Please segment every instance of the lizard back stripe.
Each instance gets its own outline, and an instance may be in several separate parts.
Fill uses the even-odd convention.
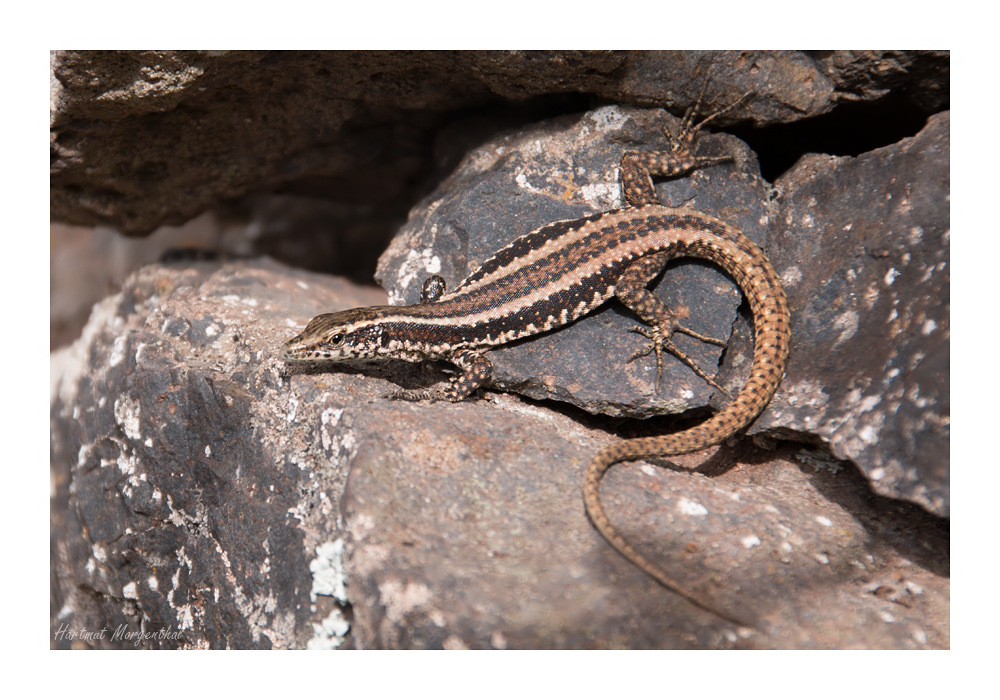
[[[523,236],[484,264],[485,273],[472,276],[463,286],[434,303],[400,307],[380,307],[380,313],[360,318],[355,328],[375,323],[406,330],[408,345],[415,349],[425,344],[437,354],[443,348],[494,346],[561,326],[584,316],[614,296],[616,279],[639,257],[656,252],[670,252],[674,258],[689,255],[717,263],[743,287],[740,270],[761,254],[755,244],[730,226],[699,213],[650,205],[638,210],[626,210],[590,217],[584,222],[558,222]]]

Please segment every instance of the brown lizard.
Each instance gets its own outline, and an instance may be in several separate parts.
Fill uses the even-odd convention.
[[[444,390],[406,391],[399,398],[463,400],[490,379],[492,366],[485,353],[489,348],[567,324],[616,297],[649,326],[636,328],[652,342],[628,361],[655,351],[659,378],[662,349],[676,355],[709,383],[719,386],[672,342],[672,334],[679,331],[709,343],[726,344],[681,326],[676,316],[646,287],[674,257],[696,257],[716,263],[735,280],[749,302],[755,325],[754,354],[748,381],[730,404],[700,425],[673,434],[621,441],[604,448],[590,464],[585,477],[584,500],[589,518],[610,544],[654,579],[704,609],[735,622],[745,624],[688,591],[634,549],[612,525],[601,507],[599,481],[611,466],[625,460],[690,453],[715,445],[747,426],[770,401],[783,375],[790,344],[790,316],[783,288],[774,268],[756,244],[736,229],[707,214],[690,209],[664,207],[656,201],[651,176],[676,177],[732,158],[695,156],[694,137],[710,121],[743,101],[745,97],[694,125],[698,102],[686,115],[676,138],[667,133],[670,150],[624,153],[620,170],[625,206],[619,210],[547,225],[518,238],[501,250],[450,293],[440,277],[431,277],[424,285],[422,303],[416,305],[368,307],[317,316],[280,351],[284,362],[335,362],[369,358],[401,359],[414,362],[444,358],[461,369]]]

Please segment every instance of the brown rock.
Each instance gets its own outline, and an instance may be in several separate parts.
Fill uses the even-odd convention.
[[[706,68],[711,66],[713,88],[708,107],[726,104],[750,89],[760,97],[753,115],[756,124],[784,123],[827,112],[843,99],[872,99],[910,76],[926,76],[948,60],[934,52],[841,52],[821,63],[800,52],[522,52],[518,51],[428,52],[334,52],[62,51],[53,53],[51,207],[53,220],[78,225],[108,225],[127,235],[144,235],[164,224],[177,225],[227,201],[262,190],[292,192],[351,205],[353,218],[366,207],[380,209],[415,200],[427,189],[425,174],[447,172],[464,150],[447,146],[463,130],[467,139],[530,120],[530,98],[545,97],[551,113],[584,109],[590,96],[606,103],[663,107],[682,112],[698,95]],[[486,116],[455,130],[454,113],[475,110]],[[947,95],[947,84],[923,81],[923,91]],[[738,112],[722,125],[746,118]],[[838,94],[838,80],[849,89]]]
[[[122,629],[119,637],[86,642],[99,647],[294,647],[339,645],[351,620],[347,643],[359,647],[947,647],[947,527],[917,508],[874,498],[854,471],[819,470],[793,448],[778,449],[769,463],[744,445],[677,460],[688,468],[702,460],[701,474],[635,465],[615,468],[603,486],[609,509],[624,532],[684,582],[757,623],[757,630],[736,629],[660,588],[610,549],[587,522],[579,495],[583,466],[607,439],[568,416],[506,396],[454,405],[398,403],[383,396],[413,374],[409,365],[317,373],[285,373],[275,354],[279,343],[315,311],[378,301],[330,278],[309,277],[266,263],[180,263],[145,268],[96,310],[81,341],[53,356],[53,630]],[[57,636],[57,647],[75,641]]]

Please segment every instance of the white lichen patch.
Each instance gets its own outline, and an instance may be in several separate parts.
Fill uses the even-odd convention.
[[[578,188],[577,192],[577,196],[596,210],[603,210],[611,208],[615,202],[620,201],[621,195],[621,187],[615,183],[598,182],[585,184]]]
[[[536,186],[531,183],[526,172],[522,171],[515,176],[515,182],[521,189],[534,194],[545,194],[546,192],[544,189]]]
[[[312,575],[312,588],[310,592],[310,598],[314,603],[319,595],[332,596],[345,605],[348,601],[346,587],[346,572],[343,562],[343,555],[344,541],[342,537],[332,542],[327,542],[316,548],[316,557],[310,563],[310,571]]]
[[[92,370],[91,349],[100,336],[109,330],[121,327],[122,319],[116,315],[121,303],[123,294],[117,293],[94,305],[90,318],[79,337],[71,346],[56,351],[50,354],[50,405],[58,398],[66,410],[76,405],[76,397],[80,382],[83,376]]]
[[[108,363],[110,367],[115,367],[121,363],[125,356],[126,336],[122,335],[115,338],[109,356]]]
[[[106,549],[102,545],[98,543],[94,543],[92,546],[92,555],[95,560],[102,563],[106,562],[108,557]]]
[[[188,513],[184,510],[175,507],[172,497],[168,493],[167,498],[167,505],[170,512],[168,518],[171,523],[178,527],[198,532],[208,531],[206,514],[199,502],[196,512],[193,516]]]
[[[630,118],[623,114],[617,106],[613,105],[608,105],[591,111],[588,115],[589,119],[594,125],[595,129],[600,131],[609,130],[619,131],[627,124]],[[582,121],[578,136],[582,138],[589,135],[591,131],[589,125]]]
[[[830,399],[823,386],[818,381],[804,380],[784,387],[785,401],[791,406],[806,407],[818,410],[826,407]]]
[[[185,630],[194,628],[196,620],[200,620],[203,611],[190,603],[181,604],[175,601],[175,594],[182,589],[181,577],[182,567],[186,567],[189,573],[192,569],[192,563],[186,552],[184,547],[180,547],[176,552],[178,567],[171,576],[171,588],[166,597],[168,604],[173,609],[179,630]]]
[[[442,644],[442,647],[446,650],[467,650],[469,647],[461,638],[456,635],[451,635],[446,638]]]
[[[856,311],[850,310],[836,316],[832,325],[834,329],[840,331],[840,334],[832,347],[835,347],[851,338],[857,333],[859,326],[859,316]]]
[[[132,496],[132,489],[138,486],[141,481],[146,481],[144,474],[137,474],[138,460],[136,456],[133,452],[125,450],[123,445],[119,444],[120,452],[115,462],[120,472],[126,479],[126,485],[122,487],[123,493],[128,496]]]
[[[313,623],[314,635],[307,643],[307,649],[314,650],[330,650],[338,647],[343,643],[350,628],[350,624],[344,617],[340,609],[336,608],[319,624]]]
[[[92,453],[93,448],[93,444],[82,444],[79,449],[78,454],[77,468],[82,468],[86,464]],[[102,459],[102,466],[105,466]]]
[[[246,306],[252,307],[256,307],[260,304],[257,299],[250,297],[241,297],[238,295],[230,294],[221,296],[222,302],[226,305],[233,308],[238,308]],[[206,335],[208,335],[206,328]]]
[[[856,425],[852,431],[838,431],[833,437],[833,443],[839,446],[847,457],[854,458],[870,447],[879,443],[880,439],[880,434],[884,427],[887,415],[891,415],[898,404],[890,403],[885,410],[880,411],[870,410],[875,406],[867,404],[867,399],[854,408],[848,407],[849,412],[857,417]]]
[[[781,272],[780,277],[783,284],[786,288],[791,288],[798,284],[803,278],[803,274],[800,268],[797,265],[793,265],[786,268]]]
[[[344,412],[343,408],[331,408],[324,409],[320,418],[320,434],[321,442],[325,451],[332,452],[335,446],[339,445],[349,450],[355,443],[353,434],[349,431],[339,431],[338,426]]]
[[[122,427],[127,437],[138,442],[141,438],[140,425],[140,405],[138,400],[127,395],[123,394],[116,399],[114,406],[114,414],[116,422]]]
[[[500,630],[492,630],[490,637],[490,644],[492,648],[502,650],[507,648],[507,639]]]
[[[398,288],[407,289],[414,283],[422,285],[428,277],[439,273],[442,268],[441,258],[435,254],[433,248],[425,247],[418,250],[414,249],[409,250],[405,258],[400,265],[397,275]],[[391,304],[401,304],[401,299],[390,299]]]
[[[871,425],[864,426],[861,426],[857,431],[857,437],[863,442],[869,445],[873,445],[877,443],[878,439],[878,433],[875,427]]]

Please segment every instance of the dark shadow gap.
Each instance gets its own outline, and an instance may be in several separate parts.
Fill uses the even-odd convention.
[[[857,156],[875,149],[892,145],[905,138],[915,136],[925,125],[931,114],[920,108],[904,93],[895,90],[880,100],[869,102],[846,102],[824,115],[788,124],[778,124],[761,128],[739,127],[725,129],[748,144],[758,157],[762,175],[768,182],[774,182],[807,153],[819,153],[837,156]]]

